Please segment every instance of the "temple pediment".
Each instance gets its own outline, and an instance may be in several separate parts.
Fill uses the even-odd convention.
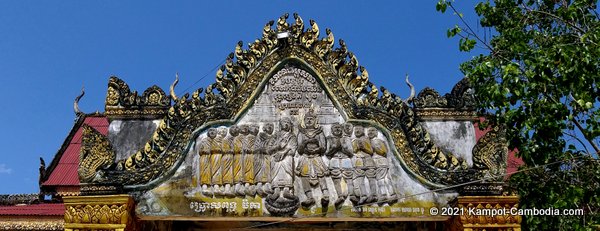
[[[216,75],[216,83],[178,97],[175,93],[177,79],[172,85],[168,95],[159,87],[151,87],[140,96],[119,78],[110,77],[106,103],[106,113],[110,121],[108,137],[103,137],[92,129],[85,129],[79,168],[84,194],[125,192],[135,196],[137,214],[141,216],[181,216],[204,217],[209,216],[253,217],[286,216],[308,217],[323,214],[329,217],[403,217],[431,215],[424,208],[445,205],[459,194],[458,189],[446,187],[472,181],[501,176],[505,170],[507,152],[501,129],[492,131],[477,143],[473,134],[475,114],[471,109],[473,93],[466,80],[460,81],[450,94],[442,96],[433,89],[426,89],[417,95],[407,79],[412,95],[405,100],[383,88],[378,88],[369,81],[369,74],[341,39],[336,47],[333,33],[327,29],[323,37],[318,26],[312,19],[307,26],[298,15],[294,15],[294,22],[289,24],[287,14],[266,24],[259,39],[245,47],[240,41]]]

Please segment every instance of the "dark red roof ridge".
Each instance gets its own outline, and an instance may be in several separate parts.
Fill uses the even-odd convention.
[[[0,215],[22,215],[43,216],[63,216],[65,211],[65,205],[62,203],[43,203],[41,204],[20,205],[4,206],[0,206]]]

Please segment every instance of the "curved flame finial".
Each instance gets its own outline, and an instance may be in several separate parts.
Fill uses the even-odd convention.
[[[176,72],[176,77],[173,83],[171,84],[170,89],[170,95],[173,101],[176,101],[178,98],[175,93],[174,89],[177,84],[178,84],[179,80],[178,72],[177,74]]]
[[[416,93],[414,87],[409,81],[409,76],[407,73],[406,75],[405,81],[408,86],[409,86],[410,90],[410,95],[405,101],[406,103],[410,103],[412,102],[414,98]]]
[[[80,99],[85,95],[85,91],[83,86],[82,85],[81,94],[76,97],[74,101],[74,106],[73,104],[75,114],[78,116],[82,114],[84,114],[80,109],[78,104],[79,104]]]

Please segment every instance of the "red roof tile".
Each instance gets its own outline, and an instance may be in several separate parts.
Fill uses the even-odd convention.
[[[64,215],[65,209],[64,204],[60,203],[56,203],[54,204],[38,204],[24,205],[4,206],[0,206],[0,215],[25,215],[46,216],[60,216]]]
[[[62,154],[59,153],[60,159],[58,163],[52,171],[45,182],[41,185],[46,186],[76,186],[80,184],[77,171],[79,162],[79,154],[81,146],[82,134],[82,128],[80,126],[73,129],[77,129]],[[86,124],[92,127],[102,134],[107,135],[108,131],[108,126],[109,124],[107,118],[102,116],[89,116],[84,119],[83,124]]]

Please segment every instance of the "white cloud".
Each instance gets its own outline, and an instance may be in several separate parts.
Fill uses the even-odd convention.
[[[7,165],[3,164],[0,164],[0,174],[10,174],[12,173],[12,169],[5,166]]]

